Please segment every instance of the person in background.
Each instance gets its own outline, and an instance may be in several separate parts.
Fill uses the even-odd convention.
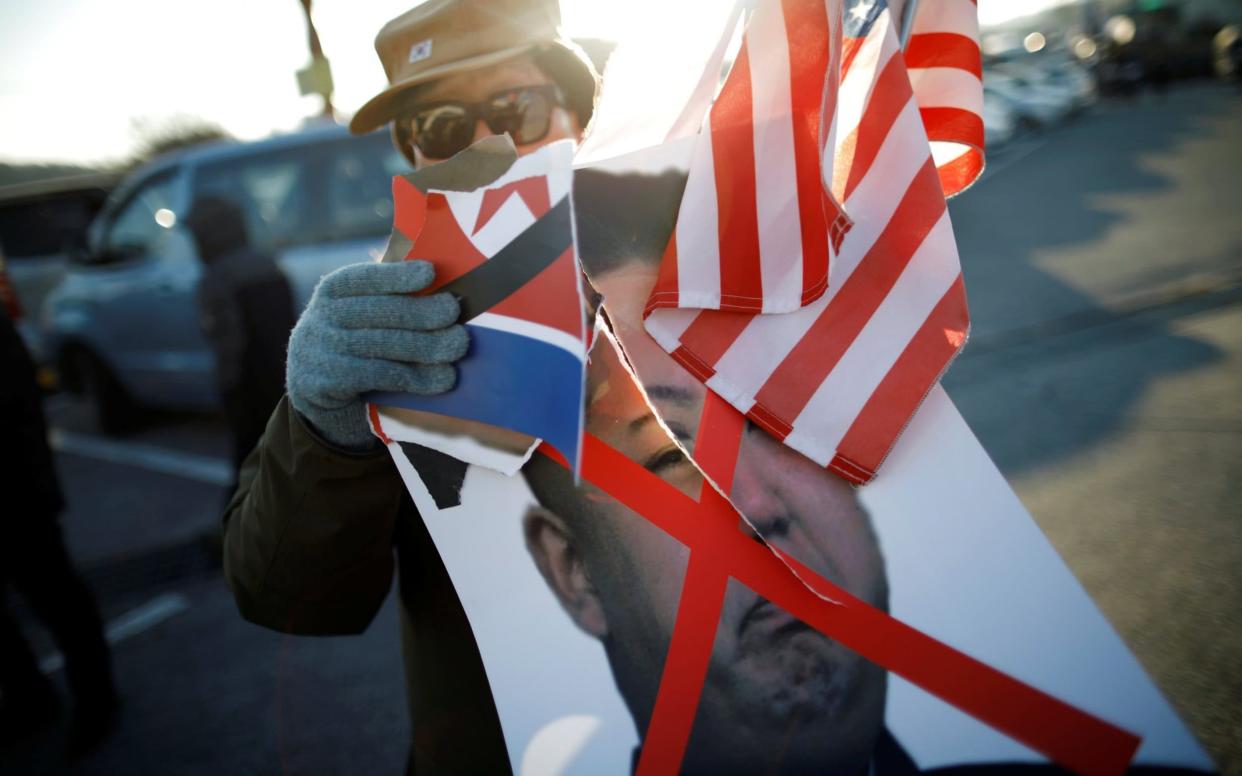
[[[430,394],[451,390],[457,377],[453,366],[469,346],[457,300],[448,294],[412,295],[434,282],[434,267],[427,261],[364,263],[343,268],[323,278],[290,338],[285,397],[273,412],[261,442],[243,465],[237,490],[225,513],[225,574],[244,618],[284,632],[310,635],[359,633],[367,628],[390,591],[395,566],[399,567],[400,616],[413,735],[407,765],[410,773],[508,773],[511,768],[494,703],[467,618],[426,529],[383,446],[371,435],[361,395],[376,390]],[[357,111],[350,129],[361,134],[388,124],[397,147],[417,167],[446,159],[487,135],[509,134],[521,155],[562,139],[578,140],[591,117],[597,86],[596,71],[580,49],[560,35],[557,0],[430,0],[384,25],[375,45],[391,85]]]
[[[58,517],[65,503],[51,453],[34,364],[17,331],[14,318],[19,310],[0,257],[0,429],[0,487],[5,495],[0,546],[0,743],[7,747],[51,724],[59,717],[61,704],[53,685],[43,672],[7,606],[6,597],[10,587],[21,593],[36,616],[48,628],[64,658],[65,671],[74,704],[69,743],[71,755],[81,755],[97,747],[114,728],[119,704],[101,618],[94,598],[68,556]]]
[[[291,288],[272,256],[252,249],[242,209],[231,200],[208,194],[197,200],[185,222],[195,241],[203,268],[197,291],[197,301],[201,327],[215,358],[217,383],[233,442],[233,460],[235,473],[262,436],[266,423],[284,393],[285,357],[289,336],[296,320]]]

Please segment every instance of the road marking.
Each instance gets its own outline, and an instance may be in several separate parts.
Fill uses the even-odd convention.
[[[1040,138],[1023,141],[1011,145],[996,153],[995,161],[989,161],[976,185],[981,183],[998,174],[1008,167],[1033,153],[1048,144],[1050,139],[1046,134]]]
[[[141,468],[223,487],[231,485],[233,481],[233,470],[229,462],[220,458],[195,454],[134,442],[110,440],[60,429],[53,429],[49,437],[52,448],[59,452],[87,457],[111,463]]]
[[[148,629],[188,609],[190,604],[187,598],[179,593],[167,593],[158,596],[112,620],[105,628],[105,638],[111,646]],[[51,674],[63,668],[64,664],[63,655],[59,652],[54,652],[40,661],[40,668],[44,674]]]

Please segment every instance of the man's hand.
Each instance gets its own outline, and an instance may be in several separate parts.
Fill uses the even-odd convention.
[[[375,445],[359,395],[373,390],[425,394],[444,393],[454,386],[457,372],[451,364],[466,355],[469,340],[465,327],[455,324],[461,312],[456,299],[447,293],[417,297],[408,295],[427,287],[435,277],[432,265],[421,260],[396,263],[366,263],[346,266],[322,278],[290,337],[287,365],[287,390],[292,406],[330,442],[349,449],[362,450]]]

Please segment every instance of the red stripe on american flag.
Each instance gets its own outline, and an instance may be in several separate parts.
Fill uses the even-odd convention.
[[[938,172],[941,180],[942,190],[946,197],[951,197],[961,192],[975,182],[983,168],[984,162],[984,155],[979,150],[971,150],[956,159],[939,167]]]
[[[823,186],[820,168],[819,136],[822,115],[831,115],[835,102],[835,89],[824,94],[829,60],[829,22],[825,4],[819,0],[782,0],[790,64],[792,116],[794,124],[793,142],[801,231],[803,286],[800,304],[805,305],[821,296],[826,289],[829,258],[825,213],[821,203]],[[824,110],[825,96],[831,101]]]
[[[766,431],[782,441],[792,432],[792,426],[759,404],[755,404],[746,414],[747,418]]]
[[[742,332],[754,319],[754,314],[710,311],[702,311],[680,337],[680,344],[694,353],[703,363],[714,366]]]
[[[864,485],[874,477],[874,471],[862,467],[837,453],[825,468],[826,468],[854,485]]]
[[[853,62],[866,40],[866,38],[853,38],[847,37],[843,39],[842,61],[840,69],[842,81],[849,72]]]
[[[866,110],[858,126],[853,133],[855,137],[853,157],[844,192],[844,200],[848,200],[853,191],[866,175],[898,116],[911,99],[912,93],[906,71],[900,59],[894,55],[889,61],[879,76]]]
[[[710,129],[716,185],[717,209],[721,229],[720,250],[720,288],[722,304],[729,299],[729,309],[762,309],[762,278],[757,216],[751,84],[747,45],[743,43],[727,83],[710,113]]]
[[[833,369],[888,293],[926,236],[946,209],[935,166],[929,158],[912,182],[888,225],[837,294],[756,394],[755,401],[783,419],[796,419],[818,387]]]
[[[904,53],[905,62],[910,69],[941,67],[958,68],[972,73],[977,77],[982,77],[981,53],[976,41],[962,35],[941,32],[920,34],[912,37]]]
[[[968,324],[966,297],[963,279],[960,275],[938,303],[866,403],[838,447],[838,455],[846,460],[881,461],[891,445],[887,440],[896,438],[924,399],[929,387],[935,383],[951,358],[964,345]]]
[[[657,308],[670,307],[675,308],[679,306],[678,277],[678,257],[676,235],[675,229],[670,238],[661,262],[659,274],[652,293],[649,298],[643,313],[644,318]]]
[[[685,347],[678,346],[670,355],[683,367],[693,374],[696,378],[705,383],[713,377],[715,373],[714,369],[699,358]]]
[[[927,132],[929,140],[962,143],[982,148],[984,141],[984,125],[980,115],[972,111],[949,107],[930,107],[920,109],[920,114]]]

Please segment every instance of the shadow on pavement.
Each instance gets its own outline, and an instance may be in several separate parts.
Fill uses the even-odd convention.
[[[1009,476],[1072,456],[1106,439],[1121,426],[1150,385],[1164,377],[1217,363],[1223,356],[1216,346],[1171,332],[1170,323],[1204,306],[1227,303],[1236,295],[1220,287],[1197,295],[1175,291],[1138,300],[1101,300],[1041,267],[1038,260],[1102,240],[1115,230],[1130,228],[1126,214],[1102,203],[1111,195],[1172,193],[1178,184],[1143,161],[1155,154],[1171,154],[1203,134],[1205,126],[1231,109],[1228,101],[1209,89],[1176,96],[1177,110],[1156,105],[1104,105],[1080,122],[1050,133],[1047,145],[988,179],[950,204],[970,301],[973,337],[943,382],[1001,470]],[[1076,358],[1070,369],[1055,366],[1071,353],[1096,349],[1089,358]],[[1093,267],[1084,278],[1106,276],[1111,267]],[[1113,256],[1118,273],[1127,271],[1127,256]]]

